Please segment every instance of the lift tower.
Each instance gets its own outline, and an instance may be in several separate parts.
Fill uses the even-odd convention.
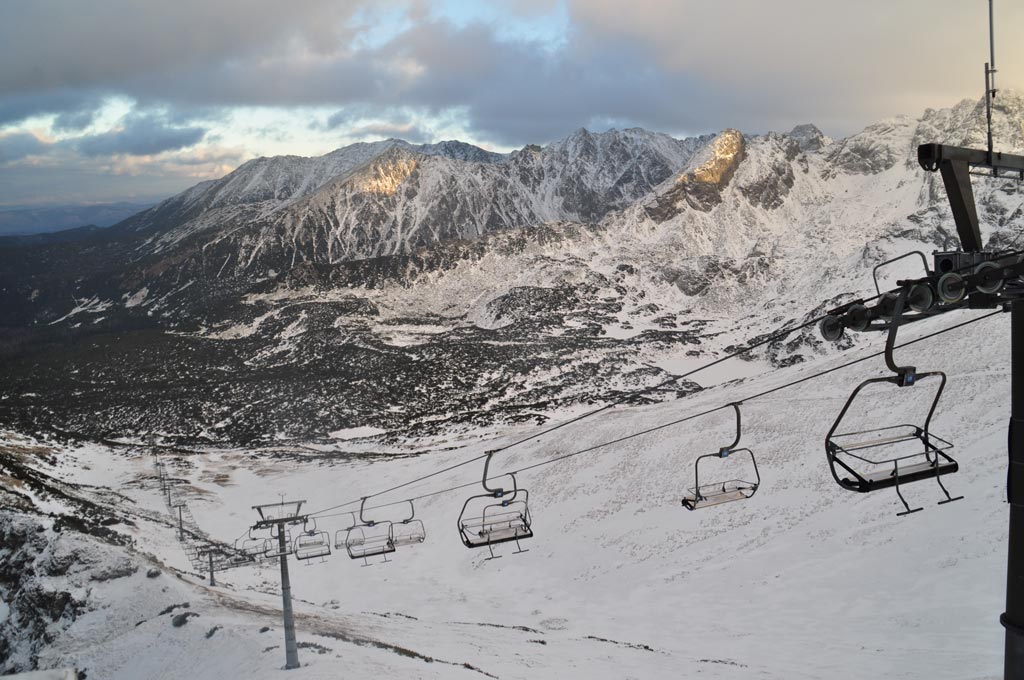
[[[269,558],[277,557],[280,563],[286,660],[285,669],[294,669],[299,667],[291,594],[287,557],[292,551],[289,527],[299,524],[305,524],[307,517],[299,514],[305,500],[293,501],[282,500],[278,503],[253,506],[260,518],[252,527],[253,531],[267,530],[271,531],[271,541],[265,554]],[[272,542],[275,538],[278,543],[275,547]]]

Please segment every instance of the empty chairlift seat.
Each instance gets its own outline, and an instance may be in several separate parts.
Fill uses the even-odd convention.
[[[481,516],[462,520],[461,524],[465,544],[469,547],[478,547],[510,541],[515,541],[532,537],[531,523],[525,489],[518,489],[511,498],[484,506]]]
[[[392,523],[388,521],[379,522],[365,519],[364,510],[366,498],[363,498],[360,508],[358,522],[346,530],[344,544],[350,559],[363,559],[364,566],[368,566],[370,557],[382,556],[384,562],[388,562],[387,555],[396,551],[391,532]]]
[[[483,486],[486,493],[472,496],[466,500],[458,521],[458,527],[461,540],[467,548],[478,548],[487,547],[490,553],[489,560],[497,557],[494,553],[494,546],[505,542],[516,542],[516,553],[527,552],[520,546],[520,541],[534,537],[528,499],[528,491],[518,487],[514,474],[508,474],[512,481],[512,488],[508,490],[501,488],[492,488],[487,485],[487,473],[491,456],[489,453],[484,467]]]
[[[254,560],[263,558],[268,550],[268,538],[264,536],[254,536],[251,529],[249,533],[245,538],[236,541],[234,546],[236,554],[244,555]]]
[[[694,470],[695,481],[693,486],[688,489],[681,502],[683,507],[693,510],[750,498],[755,494],[760,485],[760,478],[755,456],[751,450],[746,448],[737,448],[741,437],[741,416],[738,403],[730,404],[734,409],[736,417],[736,435],[734,440],[729,446],[720,448],[718,452],[700,456],[696,459]],[[712,458],[724,460],[731,458],[737,463],[730,467],[742,472],[744,478],[735,477],[724,481],[702,481],[701,472],[702,462]]]
[[[958,464],[947,452],[953,445],[931,432],[930,424],[946,384],[946,375],[941,372],[917,373],[915,367],[898,365],[893,355],[898,329],[903,319],[903,311],[910,298],[911,288],[905,286],[898,294],[892,297],[883,317],[887,322],[878,329],[887,331],[884,356],[886,365],[895,375],[865,380],[853,390],[826,436],[825,449],[831,473],[837,483],[845,489],[863,493],[893,487],[905,510],[897,515],[907,515],[923,508],[911,509],[901,490],[902,485],[933,478],[945,496],[940,505],[963,498],[951,497],[940,477],[958,471]],[[864,428],[850,428],[846,420],[851,407],[860,397],[864,399],[880,390],[901,390],[901,396],[911,399],[920,398],[922,391],[917,386],[923,382],[937,385],[923,424],[906,423]],[[885,413],[877,408],[872,413]]]
[[[682,505],[690,510],[708,507],[728,502],[748,499],[755,494],[760,484],[760,478],[753,452],[749,449],[724,449],[717,453],[700,456],[697,460],[695,473],[696,481],[695,485],[687,490],[687,494],[682,498]],[[738,459],[745,458],[750,461],[748,467],[754,472],[753,480],[733,479],[722,482],[700,483],[699,469],[701,460],[712,458],[727,458],[734,455]]]
[[[415,508],[413,503],[410,499],[411,516],[402,520],[391,523],[391,541],[395,548],[401,547],[418,545],[424,542],[426,538],[425,526],[422,521],[415,518]]]
[[[910,374],[909,380],[903,375],[874,378],[862,382],[850,396],[826,437],[825,448],[832,475],[838,484],[848,490],[865,493],[893,487],[906,510],[899,515],[916,512],[922,508],[911,509],[902,495],[901,486],[922,480],[935,479],[946,498],[940,504],[963,498],[950,496],[940,478],[958,471],[958,462],[947,453],[954,445],[930,431],[930,423],[946,383],[946,375],[940,372]],[[866,429],[847,430],[842,426],[852,404],[859,398],[864,398],[880,389],[913,387],[922,382],[938,382],[937,388],[923,425],[904,423]]]
[[[303,532],[296,537],[293,549],[293,554],[297,560],[310,560],[320,558],[323,562],[326,557],[331,556],[331,545],[330,536],[327,532],[317,530],[315,520],[305,524]]]
[[[357,525],[346,530],[345,547],[350,558],[355,559],[363,559],[367,565],[369,557],[384,556],[384,562],[388,561],[386,555],[395,552],[395,546],[390,536],[391,522],[378,522],[371,525]]]

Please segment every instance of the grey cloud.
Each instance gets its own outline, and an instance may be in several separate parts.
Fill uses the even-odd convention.
[[[152,114],[133,114],[126,117],[121,128],[107,132],[76,138],[68,142],[74,149],[86,156],[102,156],[123,154],[130,155],[150,155],[190,147],[201,141],[206,133],[206,129],[199,127],[173,127],[168,125],[165,117]]]
[[[96,109],[86,109],[74,111],[65,111],[58,114],[53,123],[54,130],[65,132],[70,132],[82,130],[88,127],[95,120],[98,110]]]
[[[295,4],[273,0],[180,0],[164,3],[141,3],[136,0],[108,0],[88,4],[72,0],[6,0],[3,7],[4,19],[0,24],[0,90],[16,94],[61,88],[97,88],[160,76],[173,76],[227,62],[261,58],[300,45],[316,53],[333,50],[347,35],[347,21],[363,2],[339,0],[304,0]]]
[[[788,127],[798,121],[813,120],[833,133],[846,133],[886,115],[944,105],[980,91],[977,75],[985,52],[984,9],[969,3],[936,3],[932,0],[824,4],[807,0],[737,0],[727,3],[685,0],[564,0],[571,27],[563,46],[499,39],[500,28],[476,23],[460,28],[431,16],[426,0],[389,0],[393,7],[406,7],[414,26],[380,47],[353,51],[353,17],[360,8],[381,5],[363,0],[313,0],[291,4],[272,0],[191,0],[142,6],[131,0],[110,0],[83,6],[70,0],[7,0],[0,37],[0,123],[31,111],[75,111],[68,92],[120,92],[148,106],[167,103],[172,111],[184,108],[299,105],[356,106],[384,118],[397,106],[436,113],[464,111],[472,131],[496,142],[515,145],[548,139],[591,121],[616,120],[673,131],[699,132],[734,126],[751,131]],[[1024,83],[1024,44],[1006,37],[1000,43],[1001,85]],[[559,7],[555,0],[501,0],[504,9],[519,16],[541,16]],[[999,7],[1001,27],[1024,21],[1024,6]],[[939,44],[957,44],[957,50],[928,49]],[[45,97],[65,98],[63,102],[42,102]]]
[[[0,125],[15,123],[29,117],[44,114],[67,114],[74,115],[95,111],[103,101],[103,93],[68,89],[59,89],[45,92],[20,94],[4,93],[0,94]]]
[[[0,136],[0,163],[7,163],[19,160],[28,156],[46,153],[51,145],[40,140],[31,133],[21,133],[17,132]]]
[[[347,138],[356,139],[400,138],[415,143],[433,142],[433,132],[422,125],[415,111],[406,109],[385,109],[378,107],[362,105],[357,105],[338,110],[329,116],[324,123],[316,122],[310,125],[312,129],[343,132]]]
[[[433,141],[433,135],[428,131],[412,123],[400,123],[383,122],[368,124],[354,127],[347,130],[347,136],[358,139],[398,138],[414,143],[421,143]]]

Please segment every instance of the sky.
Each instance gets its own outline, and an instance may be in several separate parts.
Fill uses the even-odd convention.
[[[986,0],[389,0],[174,0],[0,0],[0,207],[152,200],[169,196],[203,180],[222,176],[250,158],[282,154],[319,155],[353,142],[398,137],[415,143],[457,138],[498,152],[557,140],[582,126],[592,130],[638,126],[679,136],[714,132],[730,126],[754,134],[811,122],[838,138],[894,114],[912,114],[983,96],[983,64],[988,58]],[[996,0],[998,86],[1024,90],[1024,42],[1015,39],[1024,25],[1024,2]]]

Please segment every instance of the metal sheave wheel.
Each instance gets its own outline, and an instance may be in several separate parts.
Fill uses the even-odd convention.
[[[937,292],[940,299],[945,303],[949,304],[956,303],[962,300],[966,293],[966,288],[963,277],[954,272],[949,272],[941,276],[937,283]]]
[[[828,315],[819,323],[819,331],[824,339],[830,342],[834,342],[840,339],[843,335],[844,331],[844,327],[839,318],[833,315]]]
[[[921,313],[929,311],[935,305],[935,294],[931,287],[925,283],[917,283],[910,288],[907,298],[907,304],[910,309],[915,312]]]
[[[855,331],[861,332],[866,330],[870,326],[871,318],[870,310],[863,304],[856,304],[851,306],[844,320],[844,324]]]
[[[975,267],[974,272],[976,279],[976,287],[979,292],[987,294],[993,294],[999,292],[1004,284],[1001,275],[1001,267],[993,261],[981,263]]]

